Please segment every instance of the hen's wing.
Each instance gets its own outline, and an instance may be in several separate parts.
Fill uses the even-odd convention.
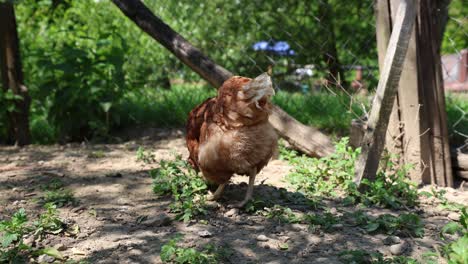
[[[189,114],[188,120],[186,126],[186,141],[187,147],[189,151],[189,156],[188,161],[192,166],[195,170],[199,171],[198,155],[199,151],[200,140],[200,136],[202,133],[202,127],[205,120],[204,116],[206,111],[212,107],[216,103],[216,98],[209,98],[192,110]]]

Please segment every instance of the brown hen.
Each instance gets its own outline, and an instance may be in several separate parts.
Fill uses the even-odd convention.
[[[222,194],[224,188],[234,174],[249,176],[249,183],[247,192],[244,200],[235,206],[240,207],[244,206],[252,197],[254,181],[257,174],[269,161],[277,147],[277,134],[268,121],[271,110],[270,98],[275,94],[270,77],[266,72],[254,79],[237,76],[227,79],[219,89],[217,97],[209,98],[190,112],[187,127],[186,143],[190,153],[189,161],[195,169],[201,171],[206,180],[220,185],[210,199],[218,199]]]

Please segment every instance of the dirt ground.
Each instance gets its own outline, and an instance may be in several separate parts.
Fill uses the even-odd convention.
[[[225,263],[341,263],[338,253],[344,250],[360,249],[373,252],[378,251],[387,256],[392,255],[385,234],[369,235],[360,228],[341,224],[337,225],[332,232],[311,232],[305,224],[282,224],[262,216],[244,213],[229,209],[228,205],[243,198],[246,188],[246,177],[236,177],[220,202],[211,204],[206,222],[191,222],[187,224],[173,220],[168,206],[172,199],[157,197],[152,191],[151,182],[148,171],[157,165],[147,165],[136,160],[136,151],[139,146],[152,150],[157,159],[171,159],[174,152],[188,156],[182,133],[178,131],[153,131],[151,135],[119,144],[76,144],[44,146],[29,146],[24,148],[0,147],[0,220],[5,219],[22,206],[31,217],[42,211],[37,201],[44,191],[40,186],[58,178],[71,190],[78,201],[77,205],[70,205],[59,209],[61,218],[70,224],[78,225],[80,231],[76,237],[61,235],[48,237],[40,243],[45,246],[58,246],[64,255],[73,260],[85,259],[91,263],[160,263],[160,247],[177,234],[184,234],[181,245],[198,248],[211,243],[226,250]],[[287,185],[284,179],[291,168],[285,161],[274,160],[260,174],[256,181],[255,197],[289,207],[298,212],[310,210],[304,198]],[[412,210],[422,216],[425,226],[425,236],[421,238],[401,238],[407,245],[404,255],[419,258],[424,252],[437,249],[442,243],[439,237],[440,228],[449,221],[458,217],[457,213],[437,209],[434,199],[423,199],[421,207]],[[354,207],[345,207],[338,201],[324,199],[323,201],[335,215],[341,215],[358,209]],[[457,189],[447,189],[447,199],[468,205],[468,192]],[[400,212],[373,208],[363,209],[373,215]],[[289,244],[287,249],[278,246],[285,243]]]

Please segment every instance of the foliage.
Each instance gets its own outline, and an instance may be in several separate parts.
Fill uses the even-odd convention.
[[[43,186],[43,190],[45,191],[44,195],[41,200],[44,204],[50,203],[58,207],[62,207],[66,205],[72,205],[78,203],[71,191],[65,188],[63,184],[60,180],[54,179],[47,185]]]
[[[468,46],[468,41],[466,37],[468,30],[468,10],[463,7],[466,3],[462,0],[451,0],[448,11],[448,19],[443,38],[442,47],[442,53],[445,54],[459,53],[462,49],[466,49]]]
[[[1,244],[0,251],[0,263],[21,263],[26,261],[29,257],[44,254],[50,255],[58,259],[62,259],[63,258],[59,252],[52,248],[38,248],[24,243],[23,238],[27,236],[32,236],[36,239],[41,239],[44,234],[57,234],[63,231],[64,225],[62,221],[58,218],[58,213],[55,206],[52,204],[45,204],[46,212],[40,215],[38,219],[32,223],[28,221],[28,218],[24,209],[22,208],[15,213],[13,215],[10,220],[6,220],[0,221],[0,240]]]
[[[205,247],[205,249],[201,251],[191,248],[186,248],[177,246],[177,242],[182,238],[180,236],[172,239],[161,247],[161,260],[165,263],[190,264],[203,264],[218,263],[216,253],[212,251],[214,251],[212,246]]]
[[[165,195],[170,194],[175,201],[170,206],[172,212],[176,213],[176,219],[187,222],[196,216],[201,215],[206,213],[205,207],[205,196],[207,192],[207,186],[201,177],[200,178],[197,174],[186,161],[182,160],[181,155],[176,155],[175,160],[169,161],[163,160],[159,162],[160,167],[149,172],[153,180],[153,191],[158,195]]]
[[[326,212],[322,214],[316,214],[310,213],[305,215],[304,218],[305,222],[309,224],[311,229],[315,231],[316,229],[321,228],[325,231],[329,231],[332,230],[333,225],[337,223],[339,219],[329,212]]]
[[[265,210],[264,214],[268,219],[272,219],[278,222],[278,224],[289,223],[297,223],[301,222],[301,218],[292,212],[293,211],[289,208],[278,205],[275,205],[271,208],[265,208]]]
[[[293,172],[288,176],[288,180],[299,190],[310,196],[330,195],[337,196],[336,190],[340,187],[345,190],[352,188],[352,180],[354,173],[354,163],[360,151],[359,149],[355,150],[348,146],[348,138],[342,138],[335,146],[335,153],[319,159],[307,157],[306,155],[299,156],[292,151],[287,156],[288,160],[294,167]],[[281,152],[283,154],[289,152],[283,149]]]
[[[446,103],[447,119],[450,143],[456,146],[465,144],[467,139],[466,132],[468,129],[468,97],[465,95],[461,95],[449,94],[446,98]]]
[[[457,233],[461,237],[454,242],[449,243],[444,246],[443,254],[448,260],[450,264],[463,264],[468,262],[468,217],[467,208],[465,207],[461,209],[460,223],[452,222],[449,223],[442,228],[441,232],[442,238],[444,234],[453,234]]]
[[[139,147],[137,150],[137,161],[141,161],[147,164],[150,164],[156,162],[156,159],[154,154],[149,151],[146,151],[143,147]]]
[[[387,164],[385,172],[381,170],[377,174],[375,181],[362,180],[363,192],[358,191],[353,181],[354,177],[354,168],[356,160],[360,152],[359,148],[355,150],[348,146],[348,138],[342,138],[335,146],[335,152],[329,156],[318,159],[305,156],[306,155],[299,156],[293,151],[288,150],[284,148],[280,149],[281,157],[288,160],[294,167],[293,171],[288,175],[288,179],[292,185],[309,197],[328,196],[335,196],[335,197],[346,194],[345,203],[350,203],[361,202],[368,205],[374,205],[392,208],[399,208],[405,206],[416,206],[418,198],[415,186],[406,178],[407,168],[397,168],[391,159],[384,160]]]
[[[339,253],[341,259],[347,263],[356,264],[360,263],[383,264],[418,264],[421,263],[412,258],[401,256],[392,257],[388,258],[384,258],[380,252],[369,252],[362,250],[347,250]]]
[[[376,178],[372,181],[365,179],[362,180],[362,185],[366,190],[360,198],[365,204],[373,204],[385,207],[394,208],[400,208],[404,206],[408,206],[412,207],[417,205],[418,195],[415,184],[410,181],[407,177],[407,173],[411,165],[407,166],[404,166],[395,170],[390,169],[385,172],[381,171],[377,173]],[[397,165],[392,162],[389,158],[387,164],[387,168],[396,168]]]

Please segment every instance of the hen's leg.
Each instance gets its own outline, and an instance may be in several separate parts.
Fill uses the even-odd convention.
[[[222,195],[225,187],[227,183],[223,183],[225,184],[220,184],[216,190],[212,195],[208,195],[207,200],[211,201],[219,199]]]
[[[249,178],[249,183],[245,198],[244,199],[243,201],[239,203],[234,205],[233,207],[237,208],[241,208],[244,207],[247,202],[252,199],[254,185],[255,179],[257,172],[257,170],[255,169],[250,173]]]

